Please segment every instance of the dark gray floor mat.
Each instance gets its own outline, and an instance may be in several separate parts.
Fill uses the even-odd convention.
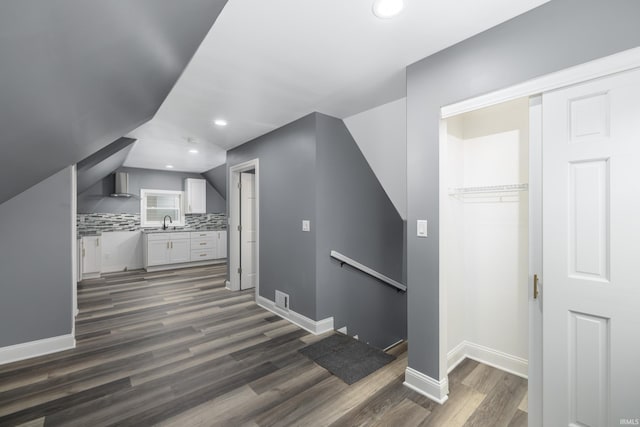
[[[345,335],[339,334],[335,334],[298,351],[303,354],[341,379],[348,384],[352,384],[374,372],[394,360],[395,357],[362,342]]]

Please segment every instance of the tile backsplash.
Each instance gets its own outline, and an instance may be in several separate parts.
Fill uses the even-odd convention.
[[[89,214],[77,214],[77,231],[80,235],[85,234],[114,231],[135,231],[141,229],[140,222],[140,214],[123,214],[101,213],[93,213]],[[218,229],[222,230],[226,229],[227,223],[227,218],[226,214],[220,213],[211,213],[207,214],[185,214],[185,227],[198,230],[205,229]]]

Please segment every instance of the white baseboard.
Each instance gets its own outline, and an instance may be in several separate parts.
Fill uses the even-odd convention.
[[[526,379],[528,378],[528,361],[525,359],[467,341],[463,341],[447,354],[447,360],[448,372],[450,372],[461,362],[466,358],[470,358],[479,362],[516,375]]]
[[[432,378],[408,366],[405,371],[405,380],[404,385],[420,394],[425,396],[439,404],[444,404],[448,399],[448,395],[449,391],[448,386],[448,380],[446,377],[439,381]]]
[[[225,280],[225,288],[228,290],[234,291],[233,290],[231,286],[231,282],[229,280]]]
[[[0,348],[0,365],[40,356],[46,355],[52,353],[75,348],[76,344],[75,337],[71,334],[66,335],[38,340],[14,345],[6,347]]]
[[[276,303],[261,296],[257,296],[256,303],[260,306],[266,309],[300,327],[315,335],[319,335],[329,331],[332,331],[334,327],[334,321],[333,316],[319,321],[315,321],[291,310],[286,311],[279,308],[274,304]]]

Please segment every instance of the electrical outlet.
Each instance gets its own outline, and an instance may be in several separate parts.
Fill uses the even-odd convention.
[[[302,220],[302,231],[306,232],[310,232],[310,221],[308,220]]]
[[[290,299],[288,294],[285,293],[277,290],[275,292],[275,301],[276,307],[277,307],[284,310],[289,310]]]

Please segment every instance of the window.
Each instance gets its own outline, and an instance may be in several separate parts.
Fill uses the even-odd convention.
[[[163,225],[163,218],[168,214],[172,220],[171,226],[184,226],[184,212],[183,205],[184,193],[180,191],[155,190],[141,189],[141,227],[158,227]]]

